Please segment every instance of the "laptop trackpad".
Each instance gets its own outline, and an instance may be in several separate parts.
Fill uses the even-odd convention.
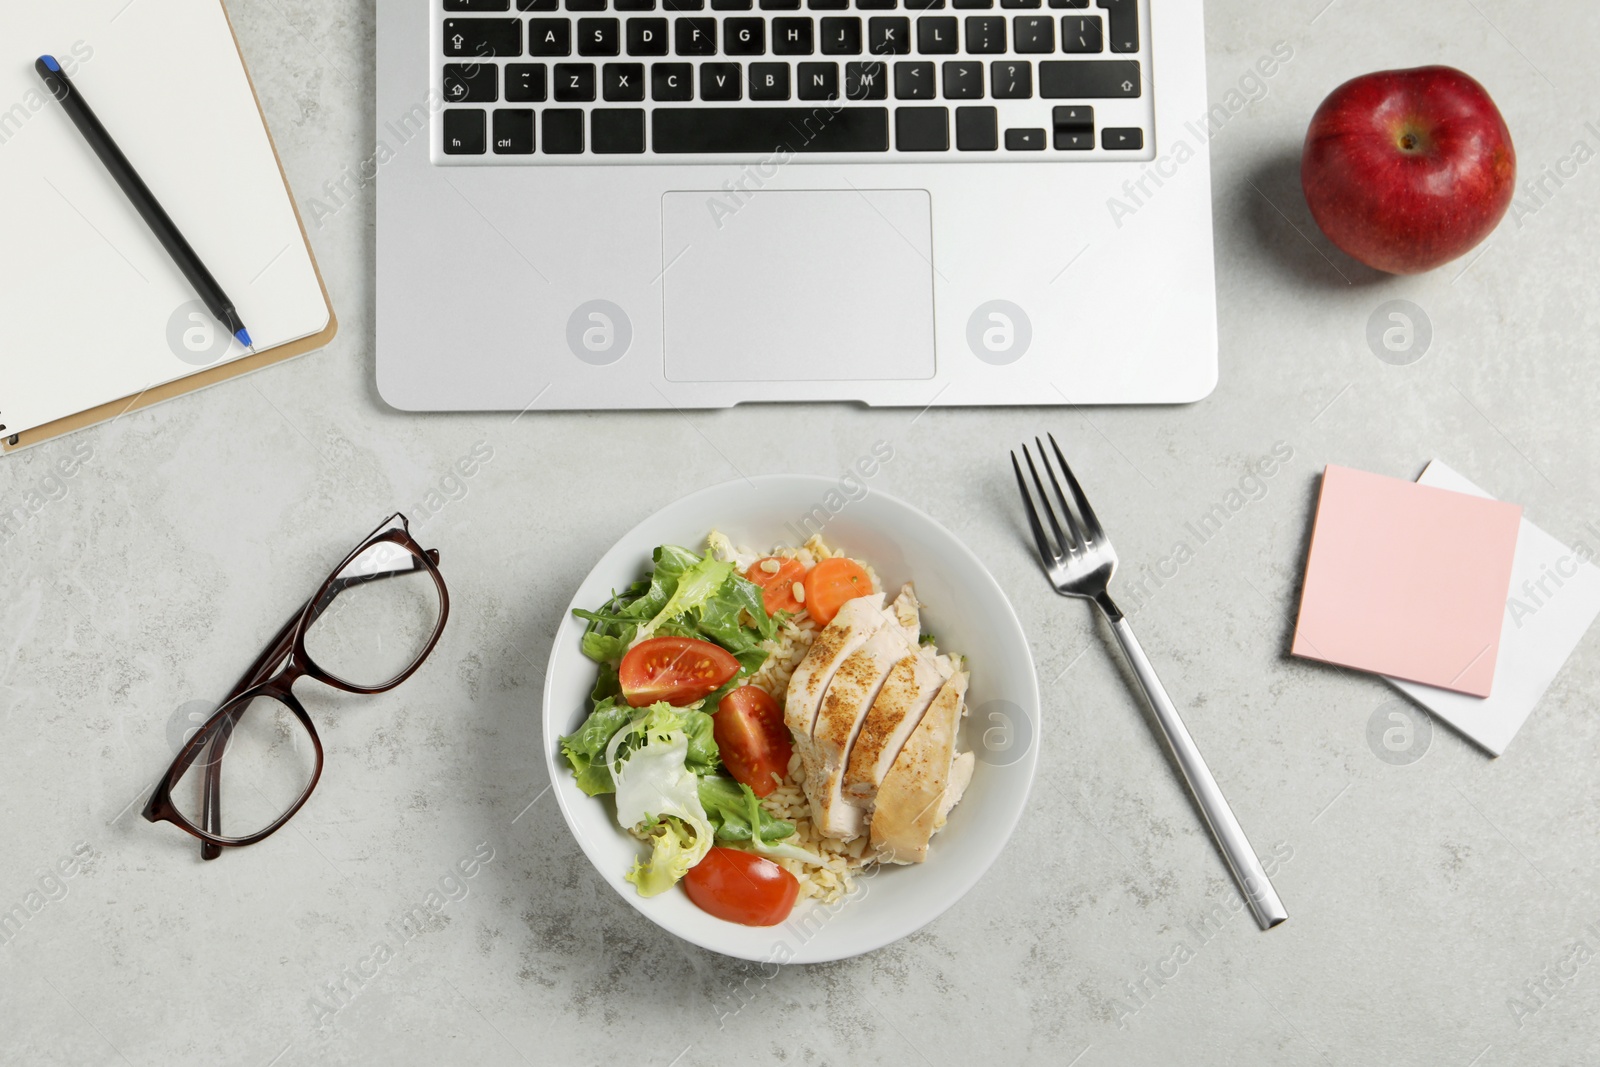
[[[662,201],[665,377],[674,381],[803,381],[926,379],[935,375],[930,195],[925,190],[767,191],[732,194],[720,191],[668,192]]]

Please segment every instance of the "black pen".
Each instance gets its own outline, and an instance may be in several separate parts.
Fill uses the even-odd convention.
[[[53,96],[60,102],[69,117],[195,290],[210,312],[240,343],[253,352],[253,343],[233,304],[142,180],[53,56],[45,55],[36,60],[36,70]]]

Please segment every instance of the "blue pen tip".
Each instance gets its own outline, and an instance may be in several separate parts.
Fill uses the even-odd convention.
[[[248,332],[245,328],[241,328],[233,335],[241,344],[247,348],[254,348],[253,343]]]
[[[60,66],[56,59],[50,55],[44,55],[40,57],[41,60],[51,72],[60,72]]]

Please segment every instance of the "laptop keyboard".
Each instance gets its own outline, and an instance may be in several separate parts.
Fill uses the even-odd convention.
[[[820,161],[1145,159],[1152,124],[1145,0],[436,0],[438,10],[434,88],[444,105],[435,115],[435,161],[442,163],[655,163],[798,156]]]

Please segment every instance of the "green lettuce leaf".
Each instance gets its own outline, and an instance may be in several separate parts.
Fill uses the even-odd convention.
[[[595,796],[614,791],[614,784],[603,758],[608,743],[616,733],[630,722],[636,711],[614,697],[608,697],[598,703],[577,731],[560,739],[560,747],[575,775],[578,786],[588,795]]]
[[[777,819],[760,806],[759,800],[748,786],[723,776],[701,777],[698,788],[699,797],[719,840],[743,843],[751,842],[753,838],[763,844],[775,842],[792,835],[796,830],[791,823]]]
[[[711,849],[715,833],[698,795],[699,776],[688,766],[690,739],[685,727],[703,712],[683,712],[659,702],[636,716],[607,743],[603,759],[615,783],[618,824],[648,842],[652,849],[649,860],[638,860],[626,876],[647,897],[669,889]]]

